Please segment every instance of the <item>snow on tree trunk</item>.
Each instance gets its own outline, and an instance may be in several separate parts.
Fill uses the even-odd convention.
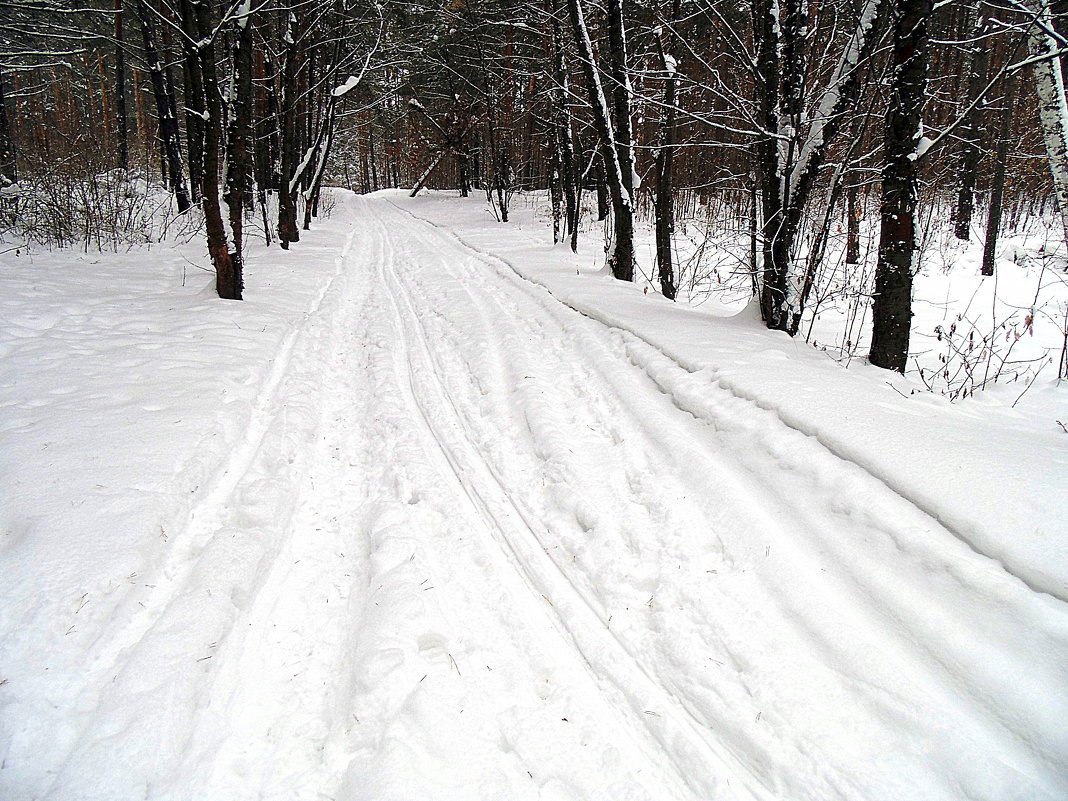
[[[628,155],[624,156],[625,164],[621,164],[621,152],[629,153],[629,110],[627,125],[628,138],[623,148],[617,140],[617,131],[613,130],[612,122],[597,66],[581,0],[568,0],[569,14],[586,83],[588,98],[593,111],[596,128],[599,136],[606,183],[612,200],[614,226],[613,239],[609,249],[609,263],[616,278],[629,281],[633,279],[633,208],[630,190],[631,176],[631,163]],[[619,27],[620,35],[622,31],[622,13],[621,0],[608,4],[609,28]],[[625,47],[620,53],[615,45],[611,46],[613,60],[620,58],[625,59]],[[629,99],[624,92],[624,100],[629,109]]]
[[[175,196],[178,210],[183,213],[190,208],[191,204],[185,182],[180,146],[180,135],[176,118],[172,111],[174,104],[168,88],[163,66],[155,38],[154,16],[145,0],[140,0],[135,8],[141,26],[145,56],[157,110],[159,134],[171,190]]]
[[[893,48],[894,75],[891,100],[886,119],[885,138],[885,161],[882,178],[881,229],[873,311],[873,335],[870,353],[871,364],[904,373],[908,354],[911,317],[911,298],[916,247],[915,232],[915,215],[917,199],[917,160],[921,137],[921,119],[927,82],[928,55],[927,26],[933,7],[933,0],[896,0]]]
[[[677,35],[675,28],[681,15],[681,0],[672,0],[669,33],[666,41],[663,35],[659,36],[657,44],[665,75],[664,101],[656,160],[657,183],[655,201],[655,229],[656,255],[661,291],[669,299],[675,299],[677,291],[673,267],[672,248],[672,239],[674,231],[673,186],[673,164],[676,141],[677,62],[672,52],[677,44]]]
[[[1068,106],[1058,44],[1053,34],[1053,14],[1051,0],[1026,0],[1026,4],[1035,16],[1035,20],[1028,30],[1028,44],[1031,55],[1035,60],[1033,69],[1040,123],[1058,205],[1066,238],[1068,242]]]

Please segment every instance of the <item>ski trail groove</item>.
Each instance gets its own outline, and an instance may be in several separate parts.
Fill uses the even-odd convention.
[[[639,726],[649,729],[659,743],[665,757],[675,762],[672,740],[682,735],[725,777],[727,786],[751,799],[771,798],[769,792],[735,755],[721,752],[715,743],[710,741],[688,709],[652,677],[615,636],[586,596],[566,576],[537,543],[532,521],[516,506],[490,465],[482,459],[442,378],[412,299],[390,264],[383,268],[383,277],[405,309],[395,308],[399,328],[414,332],[415,347],[429,368],[425,373],[431,379],[430,392],[439,399],[438,406],[448,412],[446,421],[431,417],[420,400],[421,390],[412,382],[410,400],[428,437],[434,442],[458,490],[483,521],[494,542],[505,551],[510,569],[536,600],[535,607],[542,601],[551,609],[552,628],[569,643],[596,680],[610,680],[616,692],[624,698]],[[659,730],[648,722],[656,719],[674,724]],[[407,352],[410,346],[403,340],[398,349]],[[659,718],[642,711],[656,708]],[[707,792],[707,788],[692,787],[693,792]],[[455,432],[451,437],[442,428]],[[415,372],[408,368],[410,380]]]
[[[486,252],[467,242],[462,236],[391,201],[387,201],[394,209],[452,241],[493,267],[503,267],[521,283],[544,292],[556,303],[567,307],[589,319],[628,336],[648,347],[684,374],[700,381],[705,392],[724,393],[757,409],[773,414],[782,425],[816,442],[829,453],[861,470],[922,513],[937,521],[939,526],[978,556],[988,560],[1009,576],[1035,593],[1047,596],[1058,603],[1068,604],[1068,598],[1049,587],[1038,587],[1001,560],[985,551],[964,533],[940,516],[939,512],[915,497],[891,478],[865,464],[859,463],[851,455],[806,427],[782,416],[780,411],[762,404],[760,399],[741,390],[711,368],[690,366],[640,334],[625,327],[618,321],[603,316],[592,309],[577,308],[556,297],[550,289],[535,279],[525,276],[512,264],[502,257]],[[636,359],[632,362],[658,385],[664,394],[674,397],[674,389],[670,384],[666,385],[651,372],[646,359]],[[690,404],[678,407],[700,419],[704,416]]]
[[[882,641],[895,642],[899,668],[937,689],[937,701],[961,720],[973,718],[989,720],[988,735],[1002,738],[1007,750],[1025,753],[1032,747],[1043,759],[1057,761],[1065,738],[1049,725],[1038,739],[1022,741],[1012,721],[1024,708],[1037,719],[1052,721],[1044,699],[1023,685],[1007,688],[983,662],[991,658],[979,653],[986,622],[966,605],[937,607],[922,601],[931,563],[939,566],[941,583],[954,593],[973,594],[996,619],[1026,617],[1036,622],[1035,643],[1045,636],[1064,642],[1066,632],[1063,617],[993,563],[958,540],[920,508],[868,471],[787,424],[776,413],[698,376],[685,385],[677,373],[693,374],[636,336],[587,316],[585,326],[564,321],[573,312],[501,261],[401,209],[422,233],[422,256],[463,288],[469,298],[497,296],[499,331],[509,330],[500,321],[528,330],[532,342],[543,335],[531,315],[530,301],[577,340],[591,357],[590,370],[606,380],[634,429],[645,432],[652,449],[679,450],[680,462],[705,462],[740,499],[758,490],[764,506],[747,511],[749,523],[774,534],[768,542],[809,570],[836,572],[837,580],[820,586],[824,600]],[[782,591],[782,577],[761,571],[765,591],[791,613],[795,632],[804,632],[810,647],[828,660],[852,659],[804,605]],[[822,499],[836,497],[829,509],[842,533],[861,534],[868,545],[858,551],[845,540],[821,533],[828,510]],[[990,643],[997,652],[992,664],[1021,662],[1010,639]],[[649,389],[692,422],[681,427],[651,403]],[[1030,669],[1045,672],[1039,686],[1050,686],[1063,671],[1046,660]],[[683,436],[670,436],[691,427],[694,421],[702,427],[702,441],[714,447],[696,447]],[[906,558],[912,573],[896,575],[885,557]],[[423,305],[417,316],[421,322],[435,319],[432,305]],[[520,305],[501,299],[504,286],[524,299]],[[423,337],[444,353],[439,331]],[[899,694],[882,701],[897,707],[905,698]],[[608,350],[597,328],[607,332],[614,342]],[[418,286],[422,272],[408,274],[408,284]],[[491,317],[482,301],[476,301],[483,321]],[[741,446],[726,453],[716,440]],[[468,444],[477,454],[479,438],[468,436]],[[523,520],[535,541],[539,537],[530,520]],[[812,556],[823,552],[835,557],[834,562]],[[409,242],[417,241],[414,228],[406,232]],[[576,587],[577,595],[589,604],[589,597]],[[624,362],[629,370],[615,368],[614,361]],[[1017,610],[1006,618],[1000,607]],[[1029,771],[1043,772],[1036,762]],[[651,361],[662,354],[662,366]]]

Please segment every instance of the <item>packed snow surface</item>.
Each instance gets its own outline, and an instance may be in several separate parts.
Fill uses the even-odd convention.
[[[1065,437],[1051,416],[973,402],[953,407],[873,368],[846,369],[744,316],[724,320],[612,281],[533,232],[494,224],[481,202],[387,192],[364,198],[340,192],[333,216],[290,252],[251,253],[246,302],[214,300],[206,276],[169,251],[125,256],[3,256],[0,277],[0,799],[132,800],[643,799],[974,799],[1034,801],[1068,798],[1068,583]],[[1062,389],[1051,386],[1041,409],[1064,409]]]

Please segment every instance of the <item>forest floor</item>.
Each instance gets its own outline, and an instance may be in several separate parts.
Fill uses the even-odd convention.
[[[483,201],[385,192],[364,198],[339,192],[334,213],[290,252],[252,250],[245,303],[212,299],[208,274],[187,269],[194,246],[120,255],[4,254],[0,266],[0,799],[346,800],[639,799],[974,799],[1034,801],[1068,798],[1068,420],[1068,387],[1037,383],[1017,408],[991,394],[952,405],[909,381],[859,363],[847,369],[804,344],[765,330],[747,313],[727,319],[615,282],[597,271],[595,255],[546,246],[543,226],[494,223]]]

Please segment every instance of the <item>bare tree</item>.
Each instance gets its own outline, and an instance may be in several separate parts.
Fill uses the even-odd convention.
[[[928,66],[928,44],[927,27],[933,6],[932,0],[896,0],[894,8],[893,61],[894,70],[893,89],[885,126],[885,149],[882,179],[881,228],[873,308],[873,334],[869,357],[873,365],[904,373],[908,355],[912,310],[912,293],[916,249],[915,216],[917,200],[917,159],[924,149],[921,117],[924,106]]]

